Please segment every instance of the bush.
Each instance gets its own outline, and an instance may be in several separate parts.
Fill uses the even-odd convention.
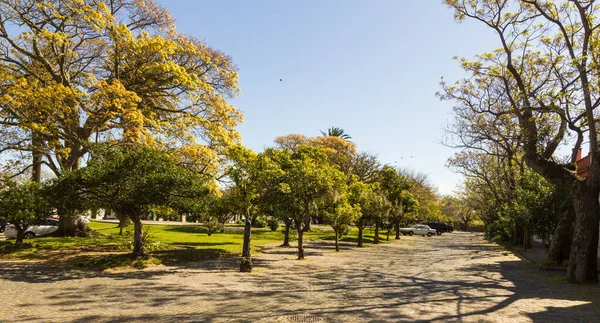
[[[237,225],[244,225],[244,222],[240,219],[235,222]]]
[[[279,228],[280,224],[278,220],[276,219],[271,219],[269,220],[268,221],[268,225],[271,231],[275,231]]]
[[[261,218],[257,218],[252,221],[252,226],[258,228],[263,228],[267,226],[267,222],[263,219]]]

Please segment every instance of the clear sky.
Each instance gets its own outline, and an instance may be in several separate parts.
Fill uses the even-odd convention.
[[[203,40],[210,46],[231,55],[239,69],[241,96],[231,102],[245,113],[245,123],[239,127],[245,145],[259,152],[271,144],[276,136],[294,133],[316,136],[331,126],[341,127],[351,136],[360,149],[378,154],[382,162],[428,173],[431,180],[443,194],[450,194],[462,179],[444,166],[453,151],[439,144],[444,134],[443,129],[451,119],[452,103],[440,101],[434,94],[440,89],[439,82],[442,75],[447,80],[456,80],[464,75],[452,56],[469,56],[498,47],[496,40],[489,31],[474,23],[456,24],[451,11],[438,0],[252,0],[221,0],[217,1],[185,0],[159,0],[176,19],[178,30]]]

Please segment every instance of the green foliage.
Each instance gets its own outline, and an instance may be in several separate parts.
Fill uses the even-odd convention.
[[[0,191],[0,217],[4,219],[15,226],[17,230],[17,244],[21,243],[26,229],[41,217],[50,215],[51,208],[45,195],[45,189],[42,184],[35,182],[27,182],[20,184],[10,181],[6,181],[7,186],[4,190]]]
[[[267,221],[269,227],[271,231],[276,231],[280,226],[279,220],[275,218],[272,218]]]
[[[206,185],[206,180],[197,173],[179,165],[166,153],[146,148],[135,150],[128,150],[117,148],[104,148],[98,147],[93,156],[86,167],[64,175],[55,181],[53,186],[57,191],[64,192],[71,199],[109,207],[121,216],[127,216],[134,222],[136,230],[134,245],[134,253],[143,254],[143,240],[140,221],[143,214],[147,214],[152,206],[168,207],[177,210],[185,211],[196,207],[209,191]],[[86,203],[76,203],[82,205]]]
[[[137,217],[149,211],[150,207],[167,207],[185,210],[191,203],[206,196],[208,192],[205,181],[196,173],[178,165],[165,153],[149,149],[125,150],[114,148],[97,150],[86,167],[68,174],[55,181],[54,187],[64,192],[69,191],[73,192],[69,196],[88,201],[92,201],[97,205],[107,206],[119,213]]]
[[[268,224],[266,220],[262,217],[255,217],[255,218],[251,223],[253,227],[258,228],[263,228],[267,227]]]
[[[323,136],[329,136],[338,137],[347,140],[352,139],[352,137],[346,133],[345,132],[342,128],[334,127],[330,127],[332,128],[328,128],[326,132],[322,131],[320,131]]]

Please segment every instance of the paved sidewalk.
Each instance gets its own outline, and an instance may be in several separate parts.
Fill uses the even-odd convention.
[[[180,267],[156,267],[142,271],[105,273],[64,271],[35,263],[13,262],[0,263],[1,322],[233,322],[290,322],[286,317],[301,314],[312,314],[328,322],[597,322],[600,317],[600,287],[567,284],[561,273],[541,271],[531,264],[473,234],[449,234],[437,237],[404,237],[400,240],[360,249],[344,244],[340,253],[334,253],[331,242],[309,242],[306,247],[308,260],[295,261],[294,249],[275,247],[264,248],[265,252],[257,256],[253,274],[236,273],[237,263],[235,259],[196,263]]]

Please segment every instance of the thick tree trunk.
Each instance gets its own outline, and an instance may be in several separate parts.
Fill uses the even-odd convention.
[[[400,239],[400,220],[398,220],[397,222],[396,220],[395,227],[395,238],[396,240]]]
[[[563,258],[564,253],[562,252],[567,244],[572,243],[568,239],[570,230],[575,219],[575,211],[572,205],[569,209],[564,212],[559,221],[552,237],[548,254],[547,258],[548,262],[558,265],[562,264],[564,259]]]
[[[597,263],[598,236],[600,213],[600,206],[598,200],[598,191],[588,189],[584,182],[574,184],[574,189],[571,191],[574,209],[576,214],[574,234],[571,249],[567,276],[570,281],[582,283],[585,282],[598,282]]]
[[[290,246],[289,241],[289,237],[291,224],[289,220],[286,220],[285,223],[284,240],[283,245],[281,246],[288,247]]]
[[[132,255],[136,259],[144,256],[145,255],[144,244],[144,238],[143,234],[142,227],[141,217],[138,215],[132,217],[132,219],[134,226],[134,247]]]
[[[335,237],[335,251],[338,252],[339,252],[338,237],[338,231],[334,229]]]
[[[298,260],[302,260],[305,259],[303,245],[303,237],[304,229],[300,228],[300,225],[298,225]]]
[[[240,272],[251,272],[252,270],[251,247],[250,242],[251,244],[251,222],[252,220],[249,214],[249,211],[247,211],[245,224],[244,229],[244,235],[242,255],[242,260],[240,266]]]
[[[362,226],[358,226],[358,247],[363,247],[363,231],[364,227],[361,225]]]
[[[65,237],[70,237],[80,235],[78,231],[77,224],[77,218],[76,216],[64,214],[64,211],[58,214],[60,215],[59,222],[59,227],[57,231],[56,230],[57,235]]]
[[[376,221],[375,225],[374,240],[374,244],[378,244],[380,242],[379,235],[379,221]]]

